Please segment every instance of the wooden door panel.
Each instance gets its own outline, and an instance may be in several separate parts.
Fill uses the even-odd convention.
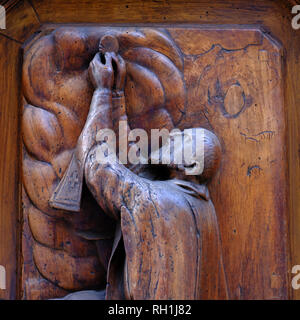
[[[24,185],[32,205],[25,207],[24,215],[26,224],[28,217],[34,241],[23,254],[26,264],[23,274],[24,297],[39,298],[31,295],[45,281],[39,297],[53,297],[52,286],[55,279],[60,289],[73,289],[80,288],[75,283],[59,280],[63,270],[74,275],[83,272],[82,278],[88,271],[88,266],[65,270],[63,263],[59,263],[58,256],[64,251],[66,264],[67,260],[82,254],[68,249],[64,241],[64,234],[72,224],[66,229],[59,227],[59,220],[51,218],[50,230],[40,220],[43,215],[59,215],[47,205],[53,186],[57,185],[57,178],[48,171],[49,163],[61,179],[70,160],[70,150],[75,147],[74,132],[80,133],[89,105],[91,91],[84,75],[78,88],[74,90],[76,84],[62,68],[72,68],[72,59],[81,47],[90,48],[80,65],[88,66],[88,61],[96,52],[98,43],[103,35],[109,31],[116,35],[120,33],[120,51],[126,61],[131,85],[125,88],[125,96],[132,96],[131,87],[145,84],[144,93],[151,84],[146,77],[135,79],[135,73],[130,70],[131,63],[146,64],[142,57],[128,61],[126,32],[134,48],[138,45],[145,48],[141,52],[146,60],[147,48],[153,49],[153,40],[166,47],[163,52],[181,68],[185,84],[183,117],[177,117],[175,110],[166,109],[176,128],[204,127],[216,133],[221,142],[223,154],[220,171],[209,186],[216,209],[220,227],[224,264],[229,298],[242,299],[257,298],[278,299],[287,297],[287,232],[286,183],[285,178],[286,166],[284,101],[282,75],[282,46],[257,28],[238,27],[206,28],[196,27],[168,28],[157,31],[154,26],[150,28],[108,28],[94,27],[82,29],[78,27],[64,27],[44,36],[39,35],[38,40],[25,49],[23,77],[25,100],[23,115],[24,158],[23,162]],[[148,126],[155,128],[166,123],[159,124],[154,120],[152,106],[155,102],[145,96],[138,107],[152,110],[146,120],[131,122],[130,114],[135,115],[134,101],[128,99],[127,106],[131,128]],[[36,248],[35,240],[39,244],[38,255],[42,255],[43,250],[51,250],[56,263],[51,269],[54,277],[45,269],[41,269],[41,263],[51,263],[51,260],[38,262],[37,256],[32,260],[32,248]],[[40,237],[36,231],[40,223],[45,234],[60,229],[61,245]],[[80,124],[75,123],[67,114],[63,118],[64,108],[79,114],[74,105],[77,96],[83,97],[75,103],[80,113]],[[158,69],[150,65],[149,69],[156,73],[164,87],[166,102],[170,95]],[[53,58],[58,50],[63,50],[60,55],[62,62],[55,60],[59,70],[52,76]],[[64,133],[63,138],[56,128],[51,135],[48,128],[55,127],[57,120]],[[169,44],[165,44],[159,38],[159,33],[169,35]],[[59,141],[67,145],[63,148],[52,152]],[[23,235],[24,245],[31,236],[28,229]],[[60,73],[65,84],[63,91],[59,88],[61,82],[58,78]],[[42,171],[45,178],[39,181],[37,169]],[[46,149],[39,142],[48,141],[49,145]],[[82,71],[74,76],[79,79],[86,72]],[[81,289],[88,288],[91,284],[82,284]],[[81,242],[73,236],[71,242]],[[176,51],[183,52],[175,59]],[[89,42],[90,47],[84,44],[84,39]],[[140,33],[138,40],[134,40],[135,35]],[[73,228],[81,228],[74,222]],[[68,126],[72,126],[72,131],[68,132]],[[53,104],[60,103],[61,109]],[[57,118],[52,120],[53,111]],[[53,80],[51,86],[46,85]],[[28,272],[30,266],[33,273]],[[67,146],[72,139],[72,145]],[[71,46],[72,53],[68,53]]]
[[[25,52],[30,51],[33,45],[58,27],[57,22],[79,30],[83,23],[93,23],[89,30],[105,27],[134,27],[161,28],[180,50],[183,63],[182,75],[186,85],[186,113],[179,127],[202,126],[214,132],[220,139],[223,153],[220,170],[208,186],[217,213],[222,242],[222,249],[229,296],[233,299],[277,299],[298,298],[298,292],[292,289],[290,283],[290,267],[299,263],[299,234],[298,230],[299,210],[299,110],[296,106],[299,99],[297,87],[299,72],[298,56],[300,52],[298,42],[299,33],[291,28],[291,10],[294,1],[283,2],[257,1],[250,5],[245,1],[231,2],[217,1],[212,4],[205,1],[183,3],[179,1],[157,3],[150,1],[125,3],[117,1],[104,2],[54,1],[7,1],[7,30],[0,30],[0,50],[11,52],[9,56],[1,59],[5,76],[0,80],[2,105],[1,130],[6,138],[0,163],[3,195],[1,199],[0,222],[0,264],[6,268],[6,290],[0,290],[0,298],[12,298],[19,297],[36,299],[65,294],[55,283],[45,281],[35,269],[31,252],[33,241],[27,218],[28,208],[32,206],[32,200],[23,194],[24,212],[21,208],[20,181],[19,167],[21,156],[16,150],[21,145],[20,128],[22,113],[20,93],[21,47],[25,40]],[[17,224],[20,210],[21,214],[22,228]],[[31,289],[25,285],[26,279],[34,285]],[[23,271],[23,279],[15,273]],[[21,233],[23,233],[23,244],[21,245]],[[17,290],[17,283],[23,284]]]

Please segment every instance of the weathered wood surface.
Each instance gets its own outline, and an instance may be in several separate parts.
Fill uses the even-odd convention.
[[[217,43],[207,45],[210,49],[199,50],[196,45],[191,47],[190,43],[200,44],[203,38],[200,33],[193,31],[189,35],[178,39],[183,52],[191,49],[196,58],[185,59],[186,83],[200,83],[199,87],[192,87],[189,95],[201,102],[203,114],[221,141],[223,148],[223,159],[218,177],[211,184],[210,189],[218,215],[223,243],[225,268],[231,297],[238,298],[265,296],[276,299],[286,297],[288,252],[286,248],[288,243],[287,232],[287,182],[285,178],[287,167],[285,140],[286,135],[283,90],[282,65],[282,52],[280,46],[261,33],[253,31],[244,35],[249,42],[244,46],[243,41],[243,32],[236,31],[239,41],[232,41],[232,30],[227,37],[224,30]],[[197,104],[193,105],[192,118],[197,120]],[[211,36],[206,36],[211,40],[215,37]],[[259,281],[260,285],[252,284]],[[200,74],[195,70],[202,70]],[[250,276],[245,277],[245,272]],[[175,37],[174,32],[170,33]]]
[[[13,299],[15,295],[17,281],[15,277],[17,270],[18,235],[17,233],[19,214],[20,195],[19,191],[19,166],[21,160],[19,156],[19,147],[17,142],[20,133],[19,128],[19,107],[20,103],[18,94],[16,94],[20,88],[20,75],[19,71],[22,66],[18,63],[20,55],[19,48],[19,44],[5,39],[1,39],[0,46],[0,52],[10,52],[10,58],[17,62],[13,65],[8,63],[8,57],[3,56],[0,60],[0,66],[1,70],[0,81],[1,108],[0,113],[0,132],[1,136],[0,151],[0,178],[0,188],[1,192],[0,203],[0,264],[6,269],[6,290],[0,290],[0,297],[7,299]]]
[[[39,19],[35,12],[34,8],[32,6],[29,1],[8,0],[10,1],[2,1],[4,7],[6,11],[6,29],[0,29],[0,33],[4,35],[10,39],[20,43],[21,44],[31,36],[37,29],[40,25]]]
[[[300,91],[296,88],[300,77],[298,57],[300,53],[299,38],[299,32],[291,29],[291,7],[297,3],[293,1],[253,1],[250,5],[248,1],[217,1],[213,3],[205,1],[192,2],[186,1],[182,4],[176,1],[168,2],[147,1],[141,2],[123,2],[113,1],[108,3],[104,2],[81,1],[31,1],[35,10],[30,10],[32,16],[27,16],[27,20],[19,14],[14,15],[15,22],[22,26],[24,32],[14,30],[13,25],[9,25],[6,31],[0,30],[1,47],[6,46],[6,33],[10,32],[10,43],[21,42],[32,35],[32,28],[26,29],[27,26],[38,20],[42,23],[69,23],[80,22],[103,23],[165,23],[174,24],[178,23],[217,24],[257,24],[262,25],[273,35],[282,42],[285,54],[284,90],[285,94],[285,114],[287,121],[287,135],[285,144],[287,152],[290,175],[286,171],[286,178],[290,183],[288,198],[291,245],[286,245],[287,249],[292,248],[291,255],[287,255],[287,259],[290,259],[290,265],[299,264],[299,249],[300,186],[300,156],[299,152],[300,126],[300,110],[297,106],[300,96]],[[248,296],[242,283],[247,283],[252,286],[262,281],[253,280],[252,274],[246,271],[242,274],[242,282],[238,284],[236,275],[232,284],[236,293],[232,298],[260,298],[263,291],[259,289],[258,295],[253,291]],[[15,257],[15,243],[9,240],[12,234],[17,233],[16,229],[11,233],[6,226],[1,233],[1,243],[7,243],[6,248],[0,256],[1,261],[7,258],[7,254]],[[5,292],[0,290],[0,297],[15,297],[15,279],[15,275],[14,258],[10,258],[8,266],[12,286]],[[0,213],[1,219],[5,225],[17,226],[16,217],[19,211],[15,202],[11,215],[7,216],[7,203]],[[12,69],[18,64],[18,55],[6,55],[6,67]],[[14,192],[16,185],[4,183],[1,190],[6,190],[11,196]],[[12,116],[9,121],[10,125],[9,132],[13,132],[16,125],[16,121]],[[13,81],[14,77],[4,78],[2,83],[5,88]],[[0,160],[2,169],[8,155],[6,150]],[[1,100],[12,115],[14,104],[8,104]],[[290,290],[290,297],[299,298],[299,291]],[[1,131],[9,123],[5,120],[1,122]],[[276,280],[276,274],[273,281],[273,286],[280,286]],[[16,144],[20,143],[17,138],[14,134],[14,140]],[[12,154],[8,159],[14,159],[16,153]],[[213,194],[215,205],[219,201]],[[259,186],[263,196],[265,191]],[[249,267],[253,258],[249,258]],[[15,1],[9,1],[13,6]],[[241,258],[238,256],[238,265]],[[252,195],[248,193],[249,200]],[[240,193],[240,188],[235,190]],[[279,234],[273,236],[279,238]],[[14,168],[13,174],[17,173]],[[6,202],[5,196],[2,201]],[[6,96],[1,95],[1,99]],[[2,108],[2,118],[4,113]]]
[[[125,87],[126,107],[131,128],[177,127],[181,129],[192,127],[204,127],[213,131],[220,137],[224,156],[218,176],[213,179],[210,189],[219,220],[224,263],[230,298],[247,298],[252,297],[287,298],[287,198],[287,187],[284,175],[286,171],[285,130],[282,72],[282,47],[258,29],[242,28],[223,28],[216,30],[212,28],[168,28],[165,32],[169,33],[172,40],[164,44],[158,41],[159,33],[150,29],[141,30],[137,38],[138,29],[120,36],[120,53],[127,63],[127,79]],[[69,163],[71,154],[85,120],[92,94],[86,71],[88,63],[96,52],[99,39],[109,30],[94,27],[83,29],[74,27],[59,30],[40,39],[28,48],[24,58],[23,81],[26,102],[23,117],[23,136],[26,149],[24,161],[24,181],[26,190],[34,205],[46,214],[64,217],[62,213],[50,208],[48,202],[50,196]],[[183,73],[184,79],[183,93],[171,91],[176,87],[164,79],[165,75],[164,65],[160,60],[161,53],[149,52],[157,58],[154,65],[148,58],[148,47],[169,56]],[[163,104],[156,88],[155,94],[144,94],[153,84],[152,75],[148,78],[147,69],[142,74],[136,70],[135,63],[144,66],[156,74],[163,88],[162,94],[168,102],[168,95],[177,101],[178,110]],[[58,263],[51,269],[40,270],[44,260],[35,260],[39,270],[48,280],[52,271],[58,285],[70,290],[85,288],[76,286],[72,277],[67,285],[58,280],[63,266]],[[34,238],[44,245],[50,245],[34,233]],[[64,244],[56,248],[51,244],[52,249],[68,250]],[[83,247],[77,253],[70,251],[70,255],[82,254]],[[79,267],[84,277],[87,271],[84,267]],[[175,73],[172,80],[180,84],[176,78]],[[245,272],[252,275],[245,278]],[[27,275],[25,270],[24,275],[25,283]],[[31,293],[29,287],[26,296]]]
[[[22,58],[21,45],[33,30],[33,26],[38,27],[39,23],[37,18],[32,8],[27,1],[15,7],[16,2],[10,1],[6,1],[4,5],[6,12],[6,18],[7,30],[0,30],[1,37],[0,40],[0,50],[1,56],[0,63],[1,67],[0,90],[1,101],[0,122],[1,141],[0,172],[1,181],[0,186],[1,193],[0,202],[0,264],[5,268],[6,274],[5,284],[6,290],[0,290],[0,298],[7,299],[14,299],[17,294],[20,259],[20,223],[21,219],[20,168],[21,158],[19,150],[20,134],[20,107],[21,103],[20,99]]]

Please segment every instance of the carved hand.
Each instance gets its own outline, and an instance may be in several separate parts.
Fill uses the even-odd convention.
[[[110,91],[112,88],[114,80],[114,73],[112,65],[112,54],[108,52],[104,54],[106,55],[100,56],[100,53],[97,53],[92,61],[91,61],[88,72],[89,72],[89,76],[96,90],[97,89],[105,89]]]

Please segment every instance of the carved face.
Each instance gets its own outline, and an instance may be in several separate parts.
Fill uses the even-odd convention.
[[[155,159],[161,164],[140,165],[132,166],[130,169],[137,174],[146,178],[153,180],[163,180],[172,179],[191,180],[195,181],[196,176],[199,181],[205,181],[211,178],[218,168],[220,160],[221,148],[218,138],[211,132],[202,128],[193,128],[183,131],[170,132],[170,138],[166,144],[160,148],[160,151],[151,157],[153,163]],[[162,164],[162,159],[170,150],[170,164]]]

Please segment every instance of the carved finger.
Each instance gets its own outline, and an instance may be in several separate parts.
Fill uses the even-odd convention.
[[[111,69],[112,71],[112,54],[108,52],[106,52],[105,55],[105,65],[106,67]]]
[[[123,90],[124,83],[126,71],[126,67],[125,62],[121,56],[120,55],[116,55],[113,51],[112,56],[112,58],[115,63],[117,68],[116,72],[117,76],[116,81],[116,89],[119,90]]]
[[[98,67],[101,63],[100,55],[98,52],[94,57],[92,61],[91,60],[91,64],[94,68],[95,67],[98,65]]]

